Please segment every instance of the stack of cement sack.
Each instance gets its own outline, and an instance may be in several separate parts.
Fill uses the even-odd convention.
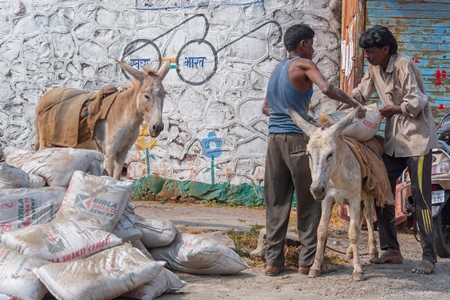
[[[96,151],[65,148],[54,148],[34,152],[11,148],[4,149],[5,161],[0,167],[0,299],[42,299],[46,296],[64,299],[153,299],[163,294],[181,291],[187,284],[171,271],[199,274],[234,274],[249,267],[232,249],[212,239],[178,232],[174,224],[167,220],[147,219],[135,214],[130,198],[134,182],[130,180],[119,181],[107,176],[102,176],[103,155]]]

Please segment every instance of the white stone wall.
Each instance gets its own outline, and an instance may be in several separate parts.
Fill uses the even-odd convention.
[[[163,83],[168,93],[164,106],[165,129],[150,152],[150,172],[171,179],[200,181],[207,183],[218,182],[261,184],[263,180],[268,118],[260,113],[269,76],[275,65],[286,56],[282,41],[282,33],[290,26],[297,23],[309,24],[316,31],[315,54],[314,59],[325,76],[333,83],[339,83],[340,20],[336,12],[340,11],[340,0],[164,0],[0,0],[0,142],[3,147],[8,146],[31,149],[34,143],[34,107],[44,92],[56,86],[73,87],[88,90],[96,90],[109,83],[119,86],[128,81],[113,60],[118,59],[131,64],[148,61],[156,67],[164,59],[172,60],[172,68]],[[145,151],[133,147],[128,157],[129,177],[138,178],[146,174]],[[316,92],[313,101],[313,114],[331,109],[336,104],[321,98],[320,92]],[[214,178],[211,177],[212,157],[214,155]],[[186,65],[190,58],[198,64]],[[205,140],[213,132],[216,137]]]

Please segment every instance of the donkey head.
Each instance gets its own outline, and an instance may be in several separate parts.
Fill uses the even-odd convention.
[[[290,109],[286,110],[293,120],[297,125],[310,139],[307,148],[307,153],[309,157],[309,161],[312,179],[310,190],[315,199],[320,201],[324,199],[327,192],[326,188],[331,176],[336,170],[337,155],[340,155],[336,151],[337,145],[336,141],[344,129],[353,122],[361,107],[357,107],[342,120],[328,128],[318,127],[311,124],[302,118],[296,111]]]
[[[117,62],[121,67],[121,68],[133,77],[135,81],[132,88],[136,88],[136,104],[137,110],[142,118],[148,125],[151,137],[157,137],[164,128],[164,125],[162,121],[162,114],[164,101],[166,94],[166,92],[162,84],[162,81],[169,71],[170,65],[170,61],[163,64],[159,71],[155,72],[144,67],[143,71],[137,69],[118,61]]]

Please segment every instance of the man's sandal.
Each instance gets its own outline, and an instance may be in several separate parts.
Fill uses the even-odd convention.
[[[284,266],[280,266],[282,267],[276,267],[275,271],[272,272],[266,271],[264,273],[265,276],[272,276],[270,277],[276,276],[281,273],[285,272],[285,270],[286,270]]]

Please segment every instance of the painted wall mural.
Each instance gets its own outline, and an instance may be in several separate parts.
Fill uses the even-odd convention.
[[[119,87],[128,81],[114,60],[118,59],[137,68],[147,65],[156,69],[165,61],[170,61],[171,68],[163,83],[168,93],[164,106],[164,119],[165,129],[156,141],[150,141],[143,131],[138,144],[131,149],[127,160],[128,176],[137,179],[150,173],[163,178],[206,183],[261,186],[263,182],[268,120],[261,112],[267,81],[275,65],[287,56],[282,41],[283,32],[292,24],[305,23],[314,28],[317,36],[314,59],[327,78],[337,86],[339,79],[340,29],[340,0],[201,0],[88,0],[0,0],[0,129],[0,143],[3,147],[11,146],[30,150],[34,144],[34,109],[37,102],[46,91],[56,86],[71,87],[96,91],[108,83]],[[335,108],[335,104],[317,92],[313,99],[312,114],[318,114]],[[217,139],[215,151],[205,141]]]

